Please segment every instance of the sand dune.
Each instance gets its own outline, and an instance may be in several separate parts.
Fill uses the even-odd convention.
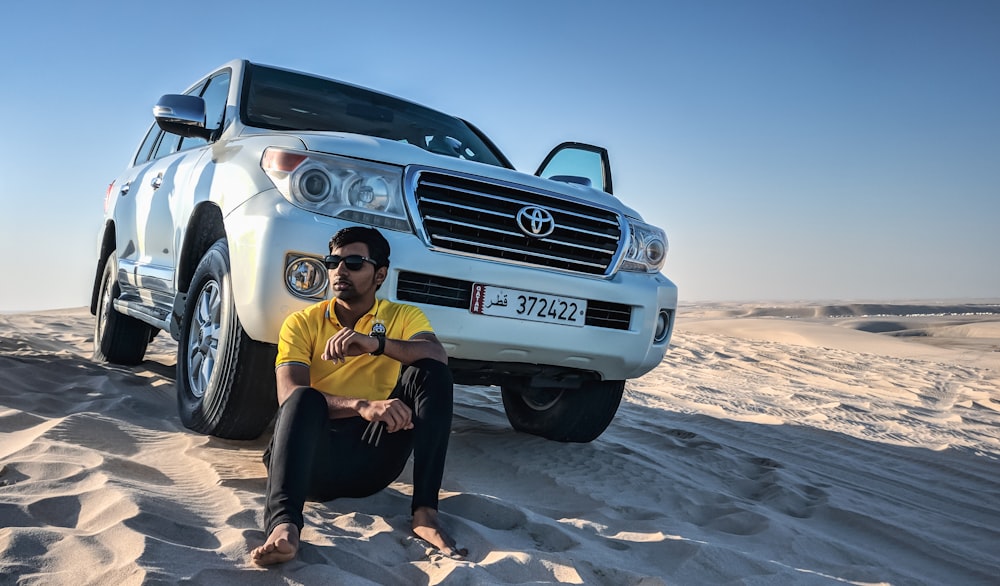
[[[409,469],[391,488],[373,497],[309,504],[301,556],[280,569],[262,570],[247,564],[247,552],[264,540],[260,528],[265,472],[259,456],[266,439],[237,443],[193,434],[182,427],[175,412],[172,342],[157,337],[146,362],[132,369],[90,362],[91,319],[84,309],[0,316],[0,584],[524,584],[995,584],[1000,573],[1000,321],[995,305],[843,305],[813,306],[714,305],[683,308],[668,357],[654,372],[629,383],[619,415],[605,434],[591,444],[567,446],[516,433],[507,424],[496,387],[459,387],[442,506],[446,524],[471,554],[465,562],[443,558],[409,535]]]

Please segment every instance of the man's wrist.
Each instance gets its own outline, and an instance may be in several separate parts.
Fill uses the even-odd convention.
[[[378,356],[383,354],[384,352],[386,340],[385,335],[371,334],[371,338],[372,337],[376,339],[378,343],[377,349],[370,353],[373,356]]]

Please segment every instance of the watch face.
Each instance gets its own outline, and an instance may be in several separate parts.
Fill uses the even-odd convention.
[[[385,336],[387,331],[387,330],[384,324],[380,322],[376,322],[373,326],[370,335],[375,336]]]

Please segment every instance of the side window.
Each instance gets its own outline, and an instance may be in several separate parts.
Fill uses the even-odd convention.
[[[206,112],[206,127],[211,130],[217,130],[223,125],[226,105],[229,91],[230,72],[226,71],[210,79],[200,96],[205,100]],[[183,139],[182,148],[186,149],[193,148],[207,144],[206,139],[195,137]]]
[[[610,164],[607,150],[601,147],[582,143],[568,142],[559,145],[551,151],[535,174],[540,177],[571,183],[586,185],[602,190],[610,194],[613,193]]]
[[[204,89],[207,81],[203,81],[197,85],[193,88],[185,93],[185,95],[189,95],[200,96]]]
[[[138,165],[144,163],[150,159],[153,148],[159,134],[159,127],[154,123],[149,130],[141,146],[140,146],[133,164]]]
[[[228,97],[230,80],[230,72],[226,71],[212,78],[202,96],[206,104],[206,124],[209,129],[213,130],[217,130],[222,126]]]
[[[158,159],[178,151],[181,138],[179,135],[163,132],[161,132],[162,138],[156,147],[153,158]]]

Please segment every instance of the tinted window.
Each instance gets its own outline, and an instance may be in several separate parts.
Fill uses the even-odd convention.
[[[206,127],[211,130],[218,130],[223,124],[229,88],[230,72],[226,71],[210,79],[200,96],[205,100],[206,112]],[[207,144],[207,140],[199,137],[190,137],[183,139],[181,148],[186,149],[193,148]]]
[[[486,143],[461,120],[419,105],[370,90],[306,75],[253,65],[248,71],[248,80],[244,92],[241,116],[246,124],[264,128],[287,130],[315,130],[354,133],[410,143],[431,152],[501,166],[501,158],[488,147]]]
[[[178,151],[181,137],[179,135],[163,132],[161,132],[162,137],[155,150],[154,158],[155,160]]]
[[[212,78],[202,96],[206,103],[206,119],[207,129],[216,130],[222,126],[225,113],[225,109],[228,97],[230,77],[230,72],[226,71]]]
[[[151,152],[158,136],[159,127],[154,123],[149,130],[142,144],[139,149],[134,162],[136,165],[144,163],[150,159]]]

